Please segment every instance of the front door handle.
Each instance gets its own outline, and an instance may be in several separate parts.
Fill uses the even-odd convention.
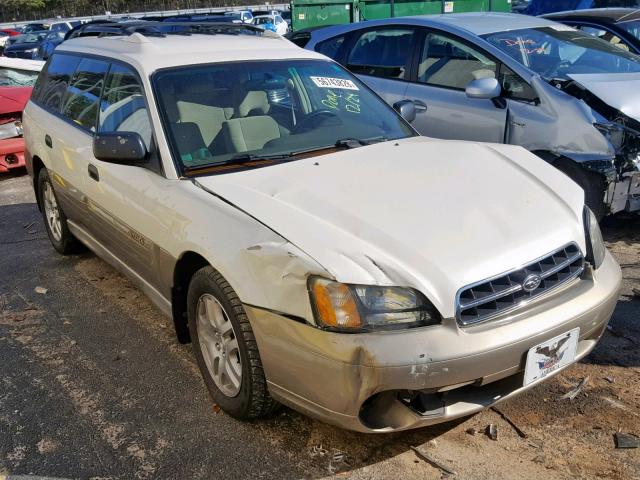
[[[45,144],[48,146],[46,147],[52,148],[52,141],[51,137],[47,134],[45,136]]]
[[[96,168],[93,164],[89,164],[88,167],[88,174],[93,180],[98,181],[99,181],[99,175],[97,167]]]
[[[415,100],[412,100],[415,106],[416,111],[421,112],[427,111],[427,107],[426,103],[420,100],[419,100],[413,99]]]

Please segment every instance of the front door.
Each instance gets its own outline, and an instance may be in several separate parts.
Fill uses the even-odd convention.
[[[466,86],[475,79],[486,78],[498,78],[498,64],[471,45],[445,33],[428,31],[424,36],[418,61],[415,79],[406,89],[405,98],[412,100],[418,104],[417,115],[412,125],[422,134],[430,137],[503,143],[508,110],[495,105],[492,100],[469,98],[465,93]]]

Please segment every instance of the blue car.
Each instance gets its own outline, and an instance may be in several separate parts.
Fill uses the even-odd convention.
[[[44,60],[47,60],[56,47],[64,41],[65,37],[65,32],[59,31],[50,31],[40,45],[38,49],[38,57]]]
[[[49,33],[48,31],[36,31],[34,32],[28,33],[17,36],[13,43],[5,48],[4,52],[4,56],[12,58],[35,59],[40,59],[38,51],[42,43]]]

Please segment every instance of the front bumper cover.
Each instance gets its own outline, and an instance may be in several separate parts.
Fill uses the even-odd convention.
[[[12,169],[23,167],[25,166],[25,156],[24,158],[25,143],[23,138],[19,137],[20,138],[12,138],[0,140],[0,173],[5,173]]]
[[[523,388],[522,380],[526,354],[531,347],[577,327],[581,329],[576,361],[588,354],[596,345],[617,303],[621,282],[620,268],[608,253],[605,262],[597,271],[587,270],[583,276],[559,290],[534,302],[516,314],[475,327],[459,328],[454,319],[445,319],[441,325],[406,331],[357,334],[343,334],[324,331],[304,323],[296,322],[266,310],[245,306],[257,340],[270,391],[274,398],[297,410],[343,428],[365,432],[387,432],[427,426],[472,414],[533,387],[538,381]],[[442,407],[426,415],[418,413],[399,399],[399,392],[441,392]]]

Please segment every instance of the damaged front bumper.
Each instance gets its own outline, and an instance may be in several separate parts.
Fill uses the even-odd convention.
[[[523,372],[528,349],[578,327],[580,332],[575,361],[585,356],[595,347],[616,305],[620,287],[620,269],[608,253],[606,260],[596,272],[587,267],[584,275],[553,294],[534,302],[514,315],[473,327],[460,328],[454,319],[446,319],[439,325],[406,331],[353,334],[328,332],[260,308],[245,306],[255,334],[271,394],[277,400],[297,410],[343,428],[365,432],[385,432],[409,429],[435,424],[472,414],[524,391],[538,383],[523,386]]]
[[[25,143],[23,138],[19,137],[15,138],[0,139],[0,173],[6,173],[13,169],[19,168],[25,166],[25,159],[24,155],[25,147]]]
[[[614,214],[620,212],[636,212],[640,210],[640,163],[609,158],[595,160],[591,159],[586,160],[575,155],[571,156],[567,155],[589,171],[602,175],[605,181],[604,203],[609,208],[609,213]]]

